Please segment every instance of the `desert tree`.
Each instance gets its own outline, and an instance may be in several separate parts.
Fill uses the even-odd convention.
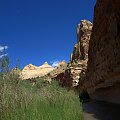
[[[0,71],[1,73],[6,72],[10,71],[9,70],[10,59],[9,58],[7,52],[6,54],[6,49],[4,45],[3,47],[4,49],[0,51]]]

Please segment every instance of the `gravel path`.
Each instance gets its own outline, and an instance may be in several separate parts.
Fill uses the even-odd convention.
[[[116,104],[101,102],[95,101],[91,101],[93,102],[85,103],[83,104],[84,114],[84,119],[87,120],[120,120],[120,105]]]

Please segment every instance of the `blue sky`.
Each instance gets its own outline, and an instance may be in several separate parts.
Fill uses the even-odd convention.
[[[19,58],[21,62],[21,67],[22,67],[30,63],[31,63],[38,66],[42,64],[46,61],[48,61],[51,65],[53,61],[54,62],[64,60],[69,61],[70,55],[70,54],[73,50],[73,47],[77,40],[76,35],[76,27],[80,20],[85,19],[90,20],[92,23],[93,19],[93,13],[95,2],[95,0],[18,0],[0,0],[0,45],[4,45],[8,46],[7,52],[10,58],[12,67],[16,65],[16,60]]]

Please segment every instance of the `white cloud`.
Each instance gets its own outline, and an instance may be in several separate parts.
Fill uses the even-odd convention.
[[[0,46],[0,51],[1,53],[4,49],[8,49],[8,46]]]
[[[4,54],[6,55],[0,55],[0,59],[1,58],[8,55],[9,54]]]
[[[59,66],[58,65],[60,61],[53,61],[55,62],[51,62],[53,67]]]

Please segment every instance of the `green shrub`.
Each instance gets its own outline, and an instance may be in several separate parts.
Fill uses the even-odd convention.
[[[60,87],[58,83],[55,81],[52,82],[52,84],[45,84],[43,80],[42,79],[38,79],[35,85],[34,85],[28,81],[23,81],[19,80],[18,76],[14,74],[10,74],[8,73],[4,79],[2,78],[4,77],[0,76],[0,120],[83,120],[82,109],[80,102],[79,104],[79,99],[77,95],[72,91],[68,91],[64,88]]]

